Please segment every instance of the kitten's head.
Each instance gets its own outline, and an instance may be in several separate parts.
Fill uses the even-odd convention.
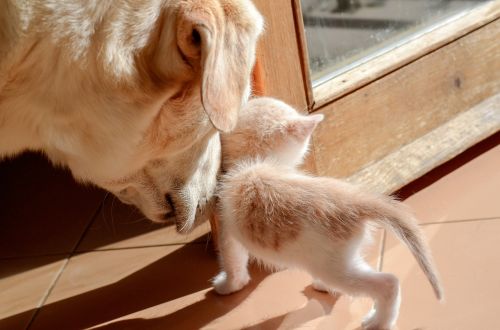
[[[300,114],[290,106],[281,101],[271,98],[263,97],[250,100],[241,110],[236,128],[230,133],[221,135],[222,144],[223,164],[225,169],[230,168],[235,162],[246,159],[253,159],[257,158],[266,159],[270,158],[282,165],[291,166],[296,166],[302,163],[304,157],[307,153],[310,137],[314,129],[323,119],[322,113],[308,116]]]

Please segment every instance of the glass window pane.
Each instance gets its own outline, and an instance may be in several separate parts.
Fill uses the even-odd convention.
[[[373,57],[381,54],[451,19],[456,19],[472,7],[492,0],[301,0],[304,23],[309,54],[309,61],[313,87]]]

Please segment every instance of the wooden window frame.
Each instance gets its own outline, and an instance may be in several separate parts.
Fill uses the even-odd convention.
[[[259,46],[259,57],[266,89],[264,94],[282,99],[303,111],[324,113],[325,120],[315,133],[312,140],[313,147],[306,168],[316,174],[346,178],[350,181],[367,185],[373,190],[393,192],[478,142],[500,130],[500,26],[500,0],[483,4],[394,49],[312,88],[310,77],[300,0],[280,1],[253,0],[266,19],[266,31]]]

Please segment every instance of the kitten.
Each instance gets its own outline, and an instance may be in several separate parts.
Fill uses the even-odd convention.
[[[300,114],[294,109],[281,101],[266,97],[251,99],[240,112],[237,125],[232,132],[221,135],[222,151],[222,166],[223,170],[231,169],[236,163],[242,161],[269,158],[278,160],[283,164],[294,167],[300,165],[307,153],[310,137],[317,124],[321,122],[324,116],[320,114],[305,116]]]
[[[282,102],[267,98],[249,101],[248,106],[244,109],[234,132],[222,136],[223,163],[227,172],[222,179],[219,192],[220,213],[220,239],[219,243],[221,271],[213,280],[214,289],[221,294],[228,294],[242,289],[250,280],[247,268],[249,253],[266,264],[279,268],[299,268],[308,271],[315,279],[313,286],[320,290],[336,290],[347,294],[371,296],[374,300],[374,307],[363,323],[367,329],[389,329],[394,325],[398,315],[400,302],[399,280],[393,275],[374,271],[364,261],[360,250],[368,235],[372,223],[390,229],[409,247],[431,284],[438,299],[442,298],[442,290],[427,247],[422,234],[413,217],[402,204],[387,196],[368,193],[353,185],[332,178],[314,177],[301,173],[293,168],[301,163],[306,153],[310,136],[318,123],[323,119],[322,115],[303,116]]]

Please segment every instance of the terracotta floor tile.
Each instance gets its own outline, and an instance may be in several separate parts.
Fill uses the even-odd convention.
[[[91,252],[78,255],[71,259],[65,270],[33,324],[32,329],[79,329],[93,326],[147,309],[169,301],[173,301],[209,288],[209,279],[216,273],[217,267],[215,255],[206,251],[204,244],[185,245]]]
[[[97,210],[104,197],[104,192],[95,188],[77,184],[68,172],[51,166],[46,159],[39,155],[30,153],[11,160],[3,160],[0,165],[0,258],[27,256],[37,256],[70,252],[76,245],[87,225]]]
[[[444,286],[446,300],[444,304],[440,304],[433,296],[430,286],[411,255],[405,247],[396,241],[392,236],[387,239],[383,265],[384,271],[392,272],[400,278],[402,287],[402,299],[401,314],[398,323],[398,329],[424,329],[428,330],[439,329],[467,330],[474,329],[500,329],[500,320],[498,316],[498,298],[500,294],[500,256],[497,248],[500,235],[500,219],[494,220],[439,224],[423,226],[430,243]]]
[[[317,292],[310,287],[311,278],[307,274],[297,271],[283,271],[269,275],[256,266],[252,267],[252,280],[250,285],[239,293],[224,297],[219,296],[212,291],[209,281],[217,272],[218,268],[215,255],[207,250],[203,244],[188,244],[190,245],[141,248],[84,253],[72,258],[34,323],[32,329],[76,328],[93,327],[104,329],[166,329],[175,325],[175,329],[238,329],[245,327],[268,329],[285,328],[316,323],[326,327],[332,324],[359,326],[360,318],[370,309],[370,300],[358,299],[351,303],[349,298],[342,297],[338,300],[331,295]],[[373,266],[377,264],[378,244],[367,252]],[[381,235],[380,231],[375,238],[376,244],[380,243]]]
[[[205,235],[210,232],[210,226],[208,221],[194,229],[190,234],[186,235],[178,234],[173,223],[165,224],[165,225],[154,223],[148,220],[135,208],[121,203],[114,197],[110,195],[106,200],[103,207],[96,219],[90,227],[78,248],[78,251],[84,251],[121,248],[139,247],[185,243],[195,241],[206,241]]]
[[[293,270],[286,270],[261,278],[251,287],[240,293],[249,295],[229,312],[205,325],[201,328],[215,330],[234,329],[355,329],[360,326],[362,318],[371,309],[371,300],[363,298],[352,299],[346,296],[333,295],[315,291],[311,286],[312,278],[305,272]],[[382,240],[383,231],[377,231],[374,236],[374,242],[366,251],[366,259],[375,269],[378,263],[379,249]],[[220,299],[228,299],[227,296]]]
[[[415,211],[417,216],[421,222],[439,222],[453,220],[474,219],[481,218],[500,217],[500,145],[499,145],[462,166],[421,191],[410,197],[406,201]]]
[[[25,329],[35,312],[60,270],[64,263],[64,256],[58,257],[42,257],[26,258],[7,260],[0,260],[0,329],[7,329],[11,330],[20,329]]]

